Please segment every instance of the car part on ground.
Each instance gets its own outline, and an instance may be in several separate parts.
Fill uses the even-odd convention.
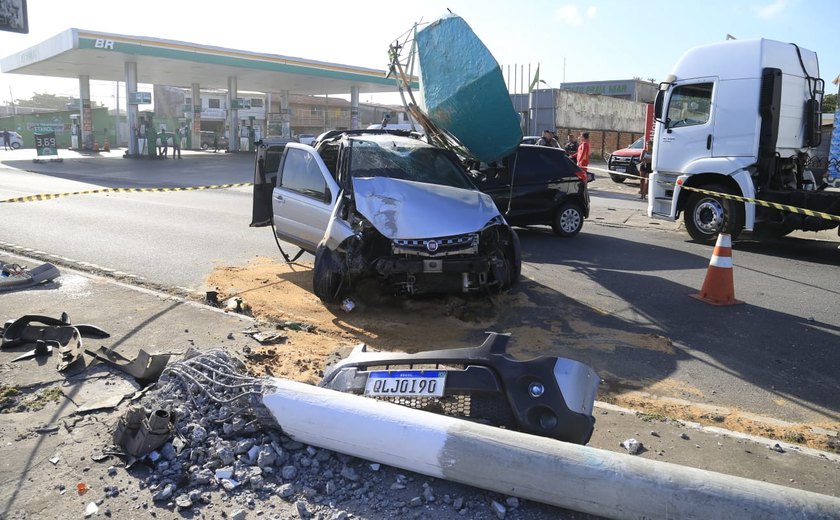
[[[556,234],[563,237],[570,237],[579,233],[589,213],[588,175],[570,160],[563,150],[544,146],[520,145],[515,153],[497,162],[474,164],[471,173],[479,189],[492,197],[494,202],[510,224],[518,226],[550,225]]]
[[[84,350],[82,336],[97,338],[106,338],[110,336],[106,331],[91,325],[81,325],[71,326],[68,314],[63,312],[59,319],[38,315],[26,315],[16,320],[11,320],[5,323],[0,348],[9,348],[22,345],[31,344],[36,344],[36,350],[18,358],[18,360],[31,353],[34,357],[51,354],[52,349],[47,347],[57,348],[60,358],[56,369],[63,372],[83,359]],[[43,345],[38,344],[43,341]]]
[[[124,449],[125,453],[133,457],[141,457],[164,445],[173,434],[174,419],[168,410],[160,409],[155,410],[150,413],[142,406],[132,406],[118,422],[114,432],[114,443]]]
[[[491,333],[480,347],[428,351],[412,354],[385,352],[368,352],[365,345],[360,345],[346,358],[328,370],[319,386],[397,403],[401,405],[580,444],[586,444],[593,433],[595,419],[591,413],[600,379],[592,369],[583,363],[566,358],[542,357],[525,361],[517,360],[506,353],[510,335]]]
[[[17,264],[11,264],[0,262],[0,291],[21,289],[37,285],[54,279],[60,276],[60,272],[56,266],[50,263],[44,263],[32,269],[28,269]]]
[[[140,385],[146,386],[156,381],[166,366],[172,354],[149,354],[145,350],[140,349],[137,356],[134,360],[129,360],[114,350],[101,346],[98,350],[94,351],[86,350],[86,352],[92,355],[98,360],[116,368],[134,377]]]
[[[518,237],[498,211],[491,198],[475,188],[452,152],[429,145],[408,132],[383,130],[330,131],[319,137],[315,148],[295,143],[285,143],[281,148],[268,143],[257,150],[252,226],[274,225],[275,236],[315,255],[313,290],[324,302],[338,302],[363,280],[374,279],[386,290],[402,296],[450,292],[470,293],[505,290],[517,282],[522,264]]]

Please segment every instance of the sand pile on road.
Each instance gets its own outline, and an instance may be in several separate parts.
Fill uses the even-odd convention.
[[[320,381],[328,364],[346,355],[353,346],[363,341],[376,350],[412,352],[480,345],[487,331],[513,333],[509,354],[522,359],[547,355],[575,358],[583,351],[611,353],[620,348],[641,349],[668,356],[675,355],[669,338],[649,333],[637,333],[594,325],[582,306],[570,300],[551,298],[550,308],[536,304],[528,294],[544,293],[549,289],[537,286],[491,297],[462,298],[457,296],[408,299],[383,297],[376,291],[362,291],[364,298],[355,298],[358,307],[347,313],[336,305],[325,306],[312,292],[312,265],[305,263],[288,264],[267,258],[257,258],[244,266],[220,266],[207,278],[208,286],[217,288],[221,299],[241,297],[255,318],[272,323],[301,322],[315,326],[312,332],[285,329],[286,341],[282,344],[252,348],[251,365],[255,372],[315,384]],[[602,388],[597,398],[653,414],[725,427],[738,431],[772,437],[839,452],[840,447],[831,445],[831,437],[814,433],[808,425],[782,428],[759,423],[734,412],[719,416],[687,406],[673,406],[666,401],[672,397],[702,399],[703,393],[671,378],[656,381],[636,381]],[[835,431],[840,430],[840,423],[823,425]]]

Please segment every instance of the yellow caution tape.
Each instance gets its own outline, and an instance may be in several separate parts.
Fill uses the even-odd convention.
[[[49,200],[62,197],[78,195],[82,195],[106,193],[157,192],[188,191],[214,189],[222,189],[253,186],[253,183],[231,183],[229,184],[223,184],[198,186],[160,188],[104,188],[91,190],[71,192],[33,195],[0,200],[0,203],[10,203],[25,202]]]
[[[765,207],[813,217],[817,217],[823,219],[831,221],[840,222],[840,216],[797,207],[779,203],[750,198],[729,194],[716,192],[683,185],[681,188],[687,190],[701,193],[721,198],[756,204]]]
[[[642,177],[638,175],[635,175],[623,172],[609,170],[590,166],[586,166],[588,171],[593,171],[603,173],[610,175],[616,175],[625,177],[633,179],[642,179]]]
[[[724,193],[716,192],[688,186],[682,185],[681,188],[687,190],[701,193],[725,199],[734,200],[747,203],[751,203],[765,207],[819,218],[840,223],[840,216],[797,207],[789,205]],[[628,178],[641,179],[641,176],[597,168],[590,167],[587,169],[614,175],[620,175]],[[675,183],[663,181],[656,181],[660,184],[672,186],[676,186]]]

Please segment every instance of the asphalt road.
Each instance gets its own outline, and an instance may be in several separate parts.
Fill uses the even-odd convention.
[[[634,185],[617,185],[602,176],[592,186],[593,210],[579,237],[559,240],[546,229],[522,230],[523,274],[531,280],[520,286],[539,307],[512,316],[502,327],[538,326],[556,317],[559,302],[578,306],[583,317],[599,329],[663,335],[674,341],[674,354],[635,349],[580,351],[578,358],[596,367],[608,384],[618,386],[628,379],[650,383],[669,378],[698,392],[684,397],[796,422],[840,421],[840,311],[839,251],[836,237],[818,240],[795,237],[764,244],[746,240],[736,243],[734,257],[737,296],[748,304],[718,309],[687,297],[701,287],[712,249],[687,241],[687,234],[674,231],[675,224],[646,219]],[[278,255],[268,228],[250,228],[250,188],[156,193],[98,194],[0,206],[0,249],[18,246],[143,277],[157,284],[202,291],[204,278],[217,265],[239,265],[254,257]],[[125,187],[198,185],[251,181],[252,167],[249,156],[205,153],[186,154],[181,161],[126,160],[118,157],[69,157],[62,163],[33,164],[26,150],[0,154],[0,200],[29,194],[74,191],[104,186]]]

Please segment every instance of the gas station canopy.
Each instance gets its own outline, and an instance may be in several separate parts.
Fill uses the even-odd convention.
[[[396,92],[395,79],[386,77],[385,71],[278,55],[252,52],[171,40],[97,32],[71,28],[35,46],[0,60],[0,69],[5,73],[74,78],[87,76],[95,80],[126,81],[126,63],[133,62],[137,64],[138,82],[185,87],[195,84],[211,89],[227,89],[229,77],[236,77],[240,89],[261,92],[276,92],[284,90],[302,94],[348,94],[353,86],[363,93]]]

